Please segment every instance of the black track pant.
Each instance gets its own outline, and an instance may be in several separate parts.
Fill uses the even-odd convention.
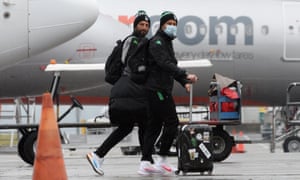
[[[176,113],[176,109],[174,101],[171,95],[164,95],[163,101],[159,98],[156,92],[149,92],[148,97],[150,112],[150,118],[148,122],[147,127],[144,138],[144,147],[142,151],[142,156],[141,161],[153,161],[152,157],[152,153],[154,148],[154,145],[162,130],[163,129],[160,139],[161,146],[158,154],[164,156],[168,155],[170,147],[171,147],[174,139],[177,133],[179,121]]]
[[[138,131],[139,140],[141,148],[142,150],[143,148],[143,143],[144,145],[143,138],[145,129],[145,125],[147,120],[147,111],[139,110],[141,111],[130,111],[114,110],[110,112],[110,119],[113,119],[114,122],[119,122],[116,129],[111,133],[95,152],[99,157],[103,157],[118,143],[131,132],[136,122],[139,128]]]

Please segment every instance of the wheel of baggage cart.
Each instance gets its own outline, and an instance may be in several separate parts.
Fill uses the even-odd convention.
[[[217,128],[213,128],[212,145],[213,143],[213,159],[215,162],[219,162],[225,160],[231,153],[232,148],[233,144],[233,140],[231,136],[225,131],[223,129]]]
[[[284,152],[300,152],[300,137],[296,136],[291,136],[287,138],[286,138],[283,144],[283,148]]]

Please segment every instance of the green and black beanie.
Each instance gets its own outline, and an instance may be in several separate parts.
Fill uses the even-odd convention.
[[[172,19],[176,21],[177,24],[177,18],[175,14],[170,11],[165,11],[161,14],[160,19],[160,27],[164,26],[162,25],[165,24],[168,20]]]
[[[149,17],[144,10],[142,10],[138,11],[138,12],[135,16],[134,25],[133,23],[134,27],[135,28],[140,21],[147,21],[149,24],[150,27],[150,19]]]

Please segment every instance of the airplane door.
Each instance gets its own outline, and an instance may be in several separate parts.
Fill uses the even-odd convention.
[[[299,49],[300,45],[300,15],[299,11],[300,7],[300,2],[294,2],[290,1],[292,2],[283,2],[283,11],[284,35],[284,39],[283,56],[284,60],[294,61],[295,60],[300,61],[300,53]]]
[[[16,59],[20,60],[24,58],[28,57],[28,0],[0,0],[0,37],[1,41],[0,46],[0,56],[1,64],[10,64],[11,60],[16,60]]]

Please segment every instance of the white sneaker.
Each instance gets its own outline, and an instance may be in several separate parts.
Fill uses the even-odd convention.
[[[151,164],[150,161],[141,161],[140,166],[138,172],[138,174],[145,176],[153,175],[155,174],[159,174],[163,172],[161,171]]]
[[[159,157],[155,164],[156,168],[160,170],[161,171],[163,175],[173,175],[175,173],[176,169],[176,168],[172,166],[172,165],[167,162],[167,158],[164,156],[159,156]]]
[[[103,174],[104,176],[104,172],[102,168],[101,167],[103,163],[104,159],[105,158],[99,158],[98,155],[97,155],[93,152],[91,152],[87,154],[86,157],[89,162],[91,165],[94,171],[98,174],[102,176]]]

